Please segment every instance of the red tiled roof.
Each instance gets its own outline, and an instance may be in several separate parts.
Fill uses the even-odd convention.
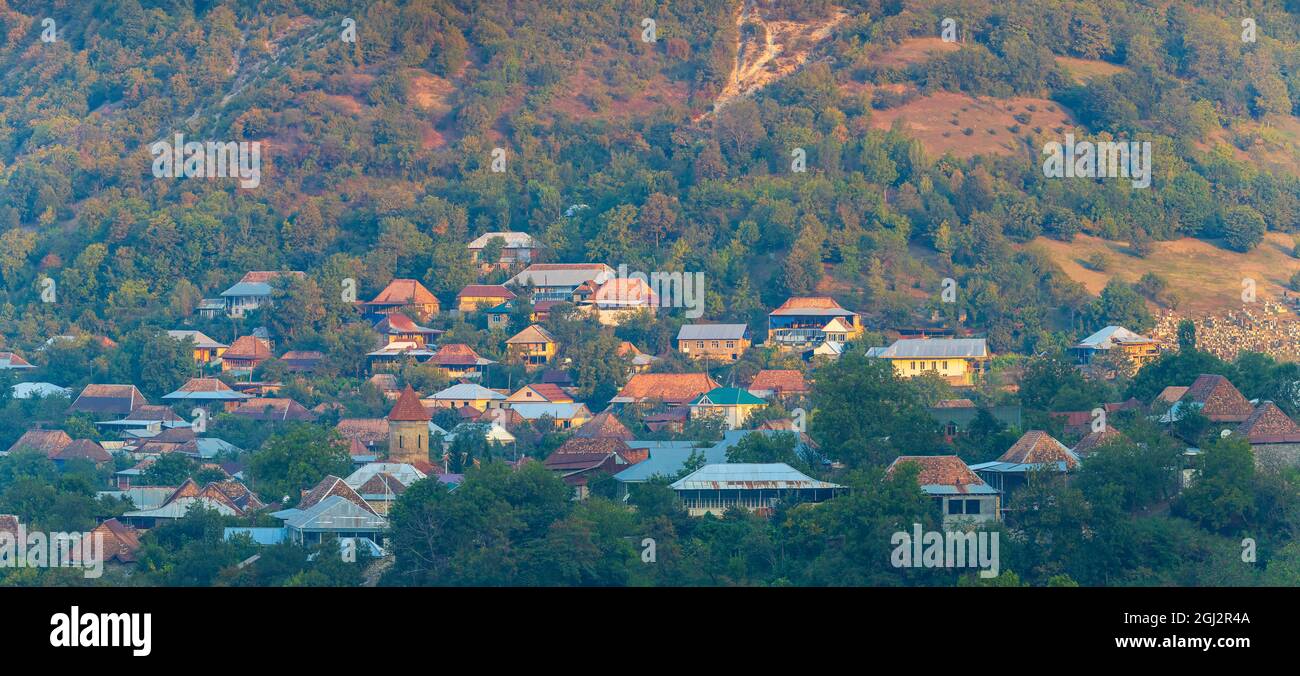
[[[89,439],[77,439],[49,455],[50,460],[67,461],[77,459],[85,459],[97,464],[108,462],[112,460],[112,456],[99,444]]]
[[[409,384],[398,397],[394,406],[388,415],[388,421],[431,421],[431,416],[421,403],[419,396]]]
[[[430,362],[436,365],[471,366],[477,364],[480,357],[470,346],[462,343],[453,343],[440,346],[435,354],[431,357]]]
[[[233,392],[233,390],[221,380],[214,378],[191,378],[177,390],[181,392]]]
[[[482,298],[500,298],[505,300],[509,300],[517,297],[510,289],[503,285],[468,285],[457,294],[457,298],[471,297]]]
[[[1095,432],[1090,432],[1077,442],[1073,450],[1076,455],[1084,456],[1093,452],[1102,446],[1115,441],[1127,441],[1128,437],[1114,427],[1107,425],[1102,430]]]
[[[748,390],[770,390],[779,393],[799,393],[808,392],[808,387],[801,371],[791,369],[787,370],[770,370],[766,369],[758,372],[749,386]]]
[[[1292,443],[1300,443],[1300,427],[1278,407],[1271,400],[1261,403],[1243,423],[1238,427],[1237,432],[1246,437],[1251,444]]]
[[[957,455],[945,456],[900,456],[892,462],[886,472],[887,476],[892,474],[898,466],[904,463],[916,463],[920,470],[916,480],[921,487],[941,485],[957,487],[958,492],[966,492],[969,485],[983,485],[984,483]]]
[[[309,491],[305,493],[296,509],[304,510],[310,508],[326,498],[332,496],[341,496],[373,514],[377,514],[373,508],[339,477],[328,475]]]
[[[1201,404],[1200,413],[1213,422],[1244,422],[1253,412],[1254,408],[1250,403],[1224,376],[1212,374],[1201,374],[1183,396],[1181,401]]]
[[[441,333],[441,331],[421,326],[405,315],[400,313],[391,313],[373,327],[378,333],[421,334],[431,335]]]
[[[628,428],[611,412],[606,411],[598,414],[579,428],[574,434],[574,438],[611,438],[629,441],[635,438]]]
[[[66,446],[72,443],[71,437],[61,430],[52,430],[35,429],[27,431],[13,444],[8,448],[7,452],[12,453],[23,449],[27,449],[40,452],[49,456]]]
[[[258,420],[282,420],[313,421],[317,416],[294,400],[285,398],[253,398],[244,401],[240,406],[230,412],[231,414]]]
[[[618,394],[618,398],[627,398],[633,401],[659,400],[670,403],[685,403],[704,393],[721,386],[705,373],[685,373],[681,374],[634,374]]]

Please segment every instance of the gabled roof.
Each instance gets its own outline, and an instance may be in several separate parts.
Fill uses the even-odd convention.
[[[740,340],[746,338],[748,333],[748,326],[744,324],[685,324],[679,330],[676,340]]]
[[[516,402],[529,403],[547,402],[552,403],[571,403],[575,400],[559,386],[552,383],[534,383],[523,386],[507,398],[512,403]]]
[[[582,264],[532,264],[506,282],[512,286],[552,287],[576,287],[587,281],[595,280],[599,277],[602,281],[612,278],[615,273],[614,269],[605,264],[595,263],[586,263]]]
[[[417,305],[438,304],[437,298],[416,279],[394,279],[371,301],[366,304],[373,305]]]
[[[136,555],[141,545],[138,531],[134,528],[120,522],[115,518],[110,518],[91,531],[92,537],[101,538],[104,561],[116,560],[122,563],[131,563],[136,561]]]
[[[254,420],[305,421],[315,420],[316,415],[294,400],[285,398],[251,398],[241,403],[231,414],[249,418]]]
[[[420,402],[419,396],[409,384],[399,396],[394,406],[388,414],[388,421],[413,421],[426,422],[431,420],[431,415]]]
[[[222,359],[268,359],[273,356],[269,344],[263,340],[250,335],[238,337],[222,355]]]
[[[457,294],[457,298],[473,297],[474,298],[498,298],[509,301],[517,296],[507,287],[503,285],[484,285],[472,284],[465,287]]]
[[[900,359],[917,358],[933,359],[954,358],[982,358],[988,356],[986,338],[926,338],[924,339],[900,339],[885,349],[873,352],[871,356]]]
[[[612,401],[618,403],[660,400],[665,402],[685,404],[701,394],[721,386],[706,373],[684,373],[680,374],[634,374]]]
[[[729,406],[752,405],[761,405],[766,404],[763,400],[742,389],[733,387],[719,387],[702,394],[691,402],[690,406]]]
[[[1161,401],[1172,404],[1180,400],[1185,394],[1189,388],[1185,386],[1167,386],[1156,396],[1156,401]]]
[[[484,248],[493,238],[501,238],[505,243],[504,248],[533,248],[536,246],[533,238],[530,234],[522,232],[489,232],[481,235],[470,242],[467,246],[468,249],[475,250]]]
[[[585,404],[572,402],[562,403],[538,402],[540,403],[515,403],[510,405],[511,409],[518,412],[520,416],[526,420],[536,420],[545,416],[557,420],[571,420],[579,418],[591,418],[591,413]]]
[[[1271,401],[1264,401],[1251,414],[1237,429],[1237,433],[1246,437],[1251,444],[1296,443],[1300,443],[1300,427],[1284,412]]]
[[[792,297],[770,313],[770,315],[781,316],[807,316],[814,315],[837,316],[853,316],[858,314],[842,307],[832,297]]]
[[[1120,326],[1110,325],[1098,331],[1079,342],[1075,347],[1096,350],[1109,350],[1117,345],[1149,343],[1153,340]]]
[[[901,465],[907,463],[916,463],[920,470],[916,480],[923,491],[931,495],[972,494],[996,494],[997,490],[990,487],[957,456],[953,455],[943,456],[901,456],[895,459],[886,470],[886,476],[890,475]]]
[[[784,463],[722,463],[706,465],[670,485],[675,490],[766,490],[789,489],[838,489],[839,485],[814,479]]]
[[[381,530],[387,528],[387,521],[367,505],[359,505],[354,501],[338,495],[332,495],[304,509],[284,510],[275,514],[281,514],[287,527],[300,530],[347,531],[368,530]]]
[[[1045,432],[1037,430],[1028,431],[999,458],[997,462],[1033,465],[1044,465],[1052,463],[1064,462],[1068,470],[1078,466],[1078,457],[1060,442]]]
[[[401,313],[394,312],[386,316],[373,326],[378,333],[388,335],[411,334],[426,335],[435,335],[443,333],[443,331],[418,325],[412,319]]]
[[[607,410],[598,414],[586,423],[579,427],[572,437],[577,438],[609,438],[630,441],[635,438],[628,428],[612,413]]]
[[[429,361],[435,365],[444,366],[472,366],[496,363],[482,357],[469,345],[461,343],[449,343],[439,347]]]
[[[350,501],[368,511],[375,513],[372,509],[358,493],[341,478],[333,475],[327,475],[303,496],[296,508],[300,511],[309,509],[329,497],[336,496]]]
[[[84,459],[99,464],[112,461],[112,456],[102,446],[90,439],[77,439],[48,455],[51,460],[62,461],[68,461],[78,459]]]
[[[430,398],[437,400],[504,400],[508,397],[501,393],[474,383],[458,383],[433,394]]]
[[[806,381],[802,372],[792,369],[771,370],[765,369],[758,372],[747,388],[751,391],[771,391],[779,393],[803,393],[809,391]]]
[[[1112,426],[1106,425],[1100,431],[1090,432],[1076,443],[1072,450],[1076,456],[1083,457],[1093,452],[1102,446],[1115,441],[1128,440],[1127,436]]]
[[[1202,415],[1206,416],[1211,422],[1244,422],[1253,413],[1254,408],[1250,403],[1224,376],[1215,374],[1202,374],[1193,382],[1179,402],[1198,404]]]
[[[9,369],[31,369],[36,368],[16,353],[11,351],[0,351],[0,370]]]
[[[362,495],[368,492],[363,488],[377,476],[386,476],[400,483],[404,488],[421,479],[426,478],[426,474],[410,464],[404,463],[393,463],[375,462],[366,464],[356,470],[343,481]],[[369,491],[375,493],[383,493],[381,491]]]
[[[551,343],[555,342],[553,337],[541,326],[534,324],[526,328],[510,338],[505,342],[508,344],[520,344]]]
[[[610,279],[599,286],[593,294],[593,299],[598,306],[605,307],[634,306],[658,306],[658,295],[644,279],[633,277],[631,278],[616,278]]]
[[[168,337],[179,340],[189,339],[193,341],[196,348],[205,349],[214,349],[228,347],[227,345],[211,338],[202,332],[194,330],[167,330]]]
[[[250,395],[233,390],[221,380],[214,378],[191,378],[176,391],[163,396],[163,400],[215,400],[219,401],[232,400],[243,400],[251,398]]]
[[[27,431],[7,449],[6,453],[13,453],[23,449],[26,449],[43,453],[48,457],[69,444],[73,441],[70,436],[61,430],[32,429]]]
[[[106,413],[127,414],[137,407],[146,403],[145,398],[134,385],[110,384],[92,384],[86,386],[69,408],[69,412]]]

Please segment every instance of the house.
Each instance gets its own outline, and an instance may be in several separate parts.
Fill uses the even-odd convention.
[[[721,516],[729,509],[742,509],[763,515],[770,515],[779,504],[818,503],[847,492],[843,486],[811,478],[784,463],[722,463],[706,465],[670,484],[690,516],[702,516],[706,514]]]
[[[428,462],[431,416],[421,403],[419,397],[411,387],[407,385],[388,414],[388,462],[404,463]]]
[[[291,373],[313,373],[322,367],[325,362],[325,356],[323,352],[317,351],[290,350],[279,357],[278,361],[284,366],[285,370]]]
[[[144,397],[134,385],[108,384],[90,384],[85,387],[68,409],[68,413],[86,413],[97,417],[103,415],[125,415],[147,403]]]
[[[831,340],[827,340],[811,348],[806,350],[801,353],[801,357],[803,361],[812,363],[818,357],[828,360],[837,360],[843,353],[847,344]]]
[[[16,353],[11,351],[0,351],[0,370],[30,370],[36,368]]]
[[[658,401],[675,406],[686,406],[700,395],[721,386],[706,373],[661,374],[651,373],[644,373],[633,375],[611,402],[615,404],[640,404]]]
[[[161,397],[165,401],[171,403],[193,403],[201,406],[220,405],[227,411],[232,410],[241,402],[252,398],[249,394],[235,391],[218,378],[191,378],[177,390]]]
[[[457,343],[450,343],[440,346],[436,351],[427,361],[445,370],[452,378],[479,378],[486,367],[497,362],[482,357],[468,345]]]
[[[721,418],[728,430],[744,428],[752,411],[767,405],[765,401],[742,389],[733,387],[719,387],[700,395],[689,403],[692,418]]]
[[[33,451],[38,452],[48,457],[54,454],[64,447],[72,443],[72,438],[65,432],[61,430],[30,429],[25,432],[5,451],[4,455],[24,451]]]
[[[402,312],[406,314],[412,314],[421,321],[426,321],[438,313],[440,308],[438,299],[419,280],[409,279],[394,279],[372,300],[365,303],[368,316],[378,319],[395,312]]]
[[[351,488],[378,514],[386,517],[391,506],[409,486],[419,480],[426,478],[426,474],[410,464],[377,462],[364,465],[342,480]]]
[[[919,467],[917,482],[923,492],[939,503],[945,529],[949,530],[998,520],[1000,516],[1000,494],[998,490],[988,485],[956,455],[940,456],[901,456],[895,459],[886,470],[886,476],[890,477],[903,465],[913,464]]]
[[[1284,412],[1271,401],[1264,401],[1259,404],[1248,418],[1236,429],[1235,434],[1245,437],[1250,444],[1258,466],[1273,469],[1291,468],[1300,466],[1300,427]]]
[[[935,405],[928,408],[928,412],[941,429],[943,434],[949,441],[968,431],[971,425],[978,416],[981,409],[970,399],[959,398],[940,400]],[[1022,428],[1022,408],[1018,405],[999,405],[984,409],[998,422],[1010,428],[1017,429]],[[1091,420],[1090,416],[1083,422],[1090,425]]]
[[[540,366],[548,363],[555,357],[558,346],[551,334],[539,325],[531,325],[506,341],[507,351],[512,359],[529,366]]]
[[[253,311],[270,304],[274,289],[272,284],[281,276],[290,275],[305,279],[305,273],[298,271],[281,272],[275,271],[249,271],[237,283],[220,294],[224,302],[224,309],[227,316],[233,318],[240,318]]]
[[[1001,456],[995,461],[977,464],[969,467],[988,484],[1008,497],[1028,482],[1032,472],[1066,473],[1078,468],[1080,461],[1079,456],[1044,431],[1032,430],[1027,432]]]
[[[575,488],[575,497],[581,500],[588,496],[587,484],[589,480],[598,474],[612,475],[635,463],[628,458],[633,455],[633,451],[623,440],[608,438],[571,438],[545,458],[543,464],[546,468],[557,473],[564,482]]]
[[[681,327],[676,338],[677,350],[685,356],[695,359],[709,359],[714,361],[729,362],[737,360],[749,347],[751,343],[748,326],[744,324],[686,324]]]
[[[14,399],[23,399],[53,397],[68,397],[72,394],[69,388],[60,387],[51,383],[43,382],[22,382],[12,385],[12,395]]]
[[[567,429],[580,427],[592,418],[592,414],[585,404],[579,403],[554,403],[540,402],[538,403],[515,403],[510,405],[510,409],[516,412],[525,420],[532,422],[536,422],[545,418],[551,420],[556,429]]]
[[[213,339],[200,331],[190,330],[167,330],[168,337],[181,341],[189,340],[193,342],[193,358],[198,365],[205,365],[222,356],[229,346]]]
[[[1121,326],[1111,325],[1095,332],[1070,348],[1080,364],[1089,365],[1098,355],[1111,354],[1122,354],[1131,362],[1130,374],[1160,357],[1159,344],[1155,340],[1138,334]]]
[[[600,283],[600,279],[593,280],[575,289],[574,303],[595,315],[600,324],[608,326],[618,326],[631,316],[642,312],[655,313],[659,305],[659,297],[645,280],[637,277],[625,278],[616,277]],[[590,290],[594,286],[594,290],[584,294],[584,289]]]
[[[268,398],[256,397],[244,401],[230,411],[231,415],[252,420],[265,421],[300,421],[308,422],[316,420],[316,415],[294,400],[287,398]]]
[[[453,428],[451,432],[443,437],[443,447],[446,452],[460,435],[479,435],[488,443],[503,446],[513,445],[516,441],[516,437],[504,426],[495,422],[488,421],[481,417],[478,421],[462,423]],[[498,409],[494,413],[504,410]]]
[[[375,331],[385,338],[386,344],[403,343],[412,343],[419,347],[424,347],[444,331],[420,326],[404,314],[397,312],[393,312],[384,316],[374,327]]]
[[[206,319],[214,319],[226,313],[226,300],[223,298],[204,298],[199,301],[196,310],[200,317]]]
[[[765,369],[758,372],[748,386],[748,391],[755,396],[765,399],[774,397],[781,398],[792,396],[806,395],[810,391],[802,372],[794,369]]]
[[[113,461],[113,456],[99,444],[89,439],[77,439],[48,455],[48,457],[56,466],[61,468],[68,462],[76,460],[86,460],[95,465],[102,465]]]
[[[872,348],[867,352],[868,356],[889,360],[900,377],[908,378],[926,374],[936,374],[953,386],[970,386],[974,384],[976,376],[985,372],[990,356],[985,338],[928,338],[924,339],[901,339],[884,348]]]
[[[1170,410],[1168,417],[1173,420],[1181,419],[1184,410],[1197,410],[1212,423],[1241,423],[1246,421],[1254,411],[1255,407],[1223,376],[1214,374],[1201,374],[1192,384]]]
[[[328,475],[315,486],[304,494],[296,507],[275,512],[270,515],[283,521],[287,539],[298,544],[318,544],[330,539],[354,537],[379,542],[388,526],[387,520],[374,509],[369,503],[341,478],[333,475]]]
[[[811,348],[827,341],[842,343],[851,342],[860,337],[864,331],[859,314],[843,308],[831,297],[792,297],[769,314],[768,340],[782,348]]]
[[[615,270],[606,264],[532,264],[506,282],[510,286],[517,289],[529,289],[535,308],[539,301],[561,301],[572,302],[575,291],[586,282],[597,280],[602,283],[615,277]]]
[[[472,240],[467,247],[474,261],[482,266],[488,267],[497,265],[508,266],[516,264],[527,264],[532,261],[539,246],[530,234],[519,232],[488,232]],[[483,261],[481,254],[488,243],[496,239],[500,239],[502,244],[499,257],[496,261]]]
[[[666,431],[674,433],[680,433],[684,431],[685,424],[690,416],[690,410],[688,406],[673,406],[663,410],[654,412],[644,415],[641,421],[650,432],[659,432]]]
[[[274,356],[269,341],[250,335],[238,337],[224,352],[221,358],[222,362],[222,372],[230,374],[234,377],[247,376],[250,380],[255,369],[260,365]]]
[[[574,400],[571,395],[557,385],[546,383],[535,383],[533,384],[525,385],[508,397],[505,402],[506,407],[518,403],[573,403]]]
[[[652,367],[655,362],[659,361],[659,357],[643,353],[632,343],[628,341],[621,341],[616,353],[619,357],[626,357],[630,360],[630,364],[634,373],[643,373],[648,371]]]
[[[513,300],[516,296],[510,289],[503,285],[476,285],[467,285],[457,295],[457,309],[461,312],[474,312],[487,308],[493,308]]]
[[[122,517],[125,522],[140,528],[152,528],[161,521],[170,521],[183,518],[193,506],[199,505],[203,508],[215,511],[224,516],[241,516],[265,508],[264,504],[250,491],[237,481],[231,480],[209,483],[201,487],[192,479],[187,480],[169,494],[160,505],[147,507],[136,503],[138,509],[126,512]]]
[[[140,535],[136,529],[114,518],[110,518],[100,524],[90,532],[92,538],[99,538],[104,563],[115,562],[122,564],[129,564],[137,562],[137,554],[141,546]]]
[[[483,311],[487,319],[487,325],[489,329],[493,329],[504,328],[509,325],[511,316],[514,311],[516,306],[514,301],[507,301]]]
[[[444,389],[423,400],[430,403],[433,408],[450,408],[457,409],[468,406],[480,411],[501,407],[508,398],[503,393],[472,383],[460,383]]]
[[[1127,436],[1111,425],[1106,425],[1096,431],[1091,431],[1077,442],[1071,450],[1081,460],[1108,444],[1113,443],[1130,441]]]
[[[611,411],[603,411],[584,424],[573,434],[573,438],[609,438],[620,439],[624,441],[632,441],[635,437],[621,421]]]

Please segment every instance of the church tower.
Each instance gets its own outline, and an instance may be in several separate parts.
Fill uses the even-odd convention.
[[[425,409],[415,391],[408,385],[399,396],[395,405],[388,415],[389,429],[389,439],[388,462],[409,463],[417,460],[425,462],[429,462],[429,423],[431,416]]]

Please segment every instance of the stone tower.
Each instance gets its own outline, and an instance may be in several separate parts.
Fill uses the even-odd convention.
[[[388,415],[389,429],[388,462],[410,463],[417,460],[425,462],[429,461],[429,423],[431,416],[425,409],[415,391],[408,385],[400,395],[395,405]]]

